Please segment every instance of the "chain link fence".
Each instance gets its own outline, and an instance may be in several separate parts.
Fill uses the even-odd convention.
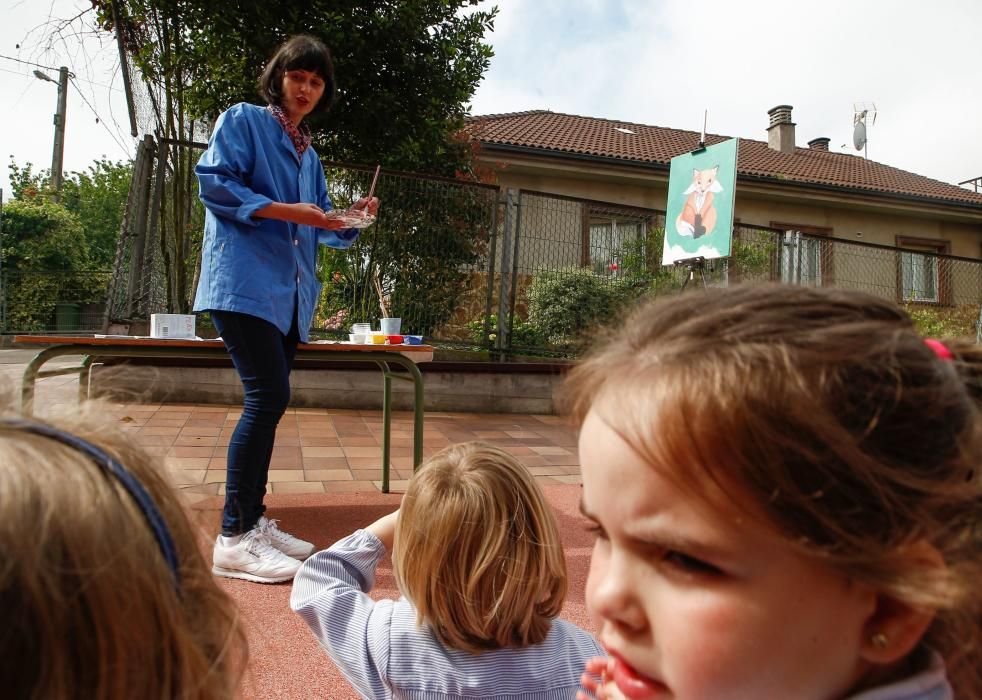
[[[66,333],[95,332],[101,330],[108,285],[111,273],[107,271],[75,272],[55,271],[4,271],[0,277],[0,327],[3,333]]]
[[[508,279],[502,284],[497,315],[493,315],[485,345],[503,355],[518,354],[574,356],[600,327],[617,323],[640,299],[656,294],[675,294],[688,287],[713,286],[774,279],[780,266],[779,245],[781,231],[740,226],[735,229],[732,257],[698,264],[662,265],[665,211],[514,189],[503,194],[505,212],[497,259]]]
[[[504,355],[528,353],[575,357],[601,327],[616,324],[640,299],[655,295],[676,294],[685,289],[771,282],[857,289],[901,304],[920,325],[941,334],[977,335],[982,301],[982,261],[937,253],[928,249],[902,248],[857,242],[769,227],[735,224],[730,258],[662,266],[665,212],[516,189],[502,194],[505,211],[499,245],[506,250],[495,259],[512,273],[500,297],[499,314],[491,319],[505,318],[504,324],[492,323],[484,344]]]
[[[401,318],[402,333],[420,334],[445,347],[479,350],[495,358],[576,356],[598,327],[615,323],[641,298],[695,288],[776,281],[862,290],[902,304],[911,312],[943,320],[951,328],[974,335],[982,296],[982,261],[923,250],[892,247],[737,223],[730,257],[694,265],[662,266],[665,213],[659,210],[383,170],[375,187],[382,204],[377,222],[347,252],[322,248],[317,269],[324,286],[311,331],[315,336],[345,338],[353,322],[371,322],[375,327],[383,314]],[[190,174],[202,144],[147,141],[137,162],[114,271],[77,274],[68,279],[58,272],[4,272],[1,281],[2,332],[96,331],[108,324],[191,307],[198,263],[203,212]],[[330,195],[336,207],[346,207],[367,191],[375,169],[371,167],[325,162]],[[188,205],[179,219],[160,203],[181,188]],[[178,259],[183,273],[173,274]],[[173,228],[184,236],[162,233]]]
[[[352,322],[371,322],[376,328],[382,315],[400,318],[403,334],[419,334],[446,344],[473,345],[469,321],[480,316],[489,302],[488,268],[497,220],[498,187],[383,170],[377,181],[375,192],[381,203],[377,223],[364,230],[350,250],[338,251],[322,247],[319,260],[319,275],[324,285],[313,328],[345,337]],[[347,207],[369,190],[374,169],[329,163],[327,169],[329,194],[335,207]]]

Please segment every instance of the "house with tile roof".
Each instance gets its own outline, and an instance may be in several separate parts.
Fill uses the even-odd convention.
[[[982,260],[982,194],[854,155],[829,151],[829,138],[812,138],[804,148],[797,145],[791,106],[781,105],[768,111],[767,141],[739,138],[735,216],[740,225],[766,226],[836,239],[895,247],[912,251],[913,264],[907,266],[914,275],[930,266],[915,251]],[[496,172],[499,186],[659,210],[665,210],[671,157],[697,149],[701,137],[698,132],[537,110],[524,112],[469,117],[466,128],[480,142],[479,161]],[[732,137],[706,134],[706,146]]]

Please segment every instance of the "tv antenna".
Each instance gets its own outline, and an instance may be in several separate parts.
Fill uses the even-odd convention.
[[[871,102],[856,102],[854,108],[853,145],[857,151],[862,150],[864,154],[864,158],[868,158],[867,147],[867,120],[870,120],[869,126],[875,125],[877,111],[875,103]]]

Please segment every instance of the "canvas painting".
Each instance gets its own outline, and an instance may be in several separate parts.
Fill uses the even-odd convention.
[[[738,139],[731,139],[698,151],[677,156],[671,160],[663,256],[663,264],[668,265],[698,256],[707,259],[729,257],[731,250]]]

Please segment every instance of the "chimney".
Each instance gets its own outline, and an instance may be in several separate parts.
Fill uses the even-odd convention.
[[[794,153],[795,147],[795,124],[791,121],[792,105],[780,105],[769,110],[770,124],[767,130],[768,134],[768,147],[783,153]]]
[[[812,150],[823,151],[829,151],[830,138],[826,137],[818,137],[808,141],[808,148]]]

